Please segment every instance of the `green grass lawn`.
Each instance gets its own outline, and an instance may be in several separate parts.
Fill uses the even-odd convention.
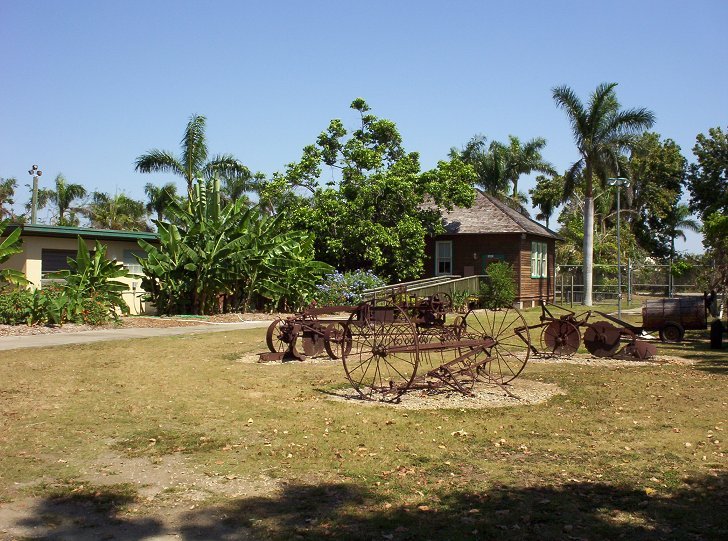
[[[326,393],[345,384],[344,372],[339,362],[268,364],[241,362],[242,356],[265,350],[263,329],[8,352],[0,360],[0,503],[35,495],[50,502],[71,497],[95,504],[119,522],[156,511],[183,495],[171,490],[166,499],[141,497],[142,484],[95,486],[82,480],[98,458],[109,454],[155,461],[179,454],[212,479],[274,479],[277,488],[264,494],[237,497],[212,493],[188,515],[205,513],[261,539],[724,539],[728,535],[725,442],[726,437],[728,353],[707,351],[707,335],[689,334],[689,343],[660,350],[698,361],[693,365],[606,366],[529,363],[521,377],[560,385],[565,393],[541,405],[479,410],[409,410],[328,400]],[[529,310],[525,317],[537,320],[539,311]]]

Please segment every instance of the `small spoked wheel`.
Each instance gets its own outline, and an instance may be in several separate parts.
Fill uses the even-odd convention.
[[[350,353],[352,346],[352,342],[351,333],[347,327],[345,321],[340,322],[333,322],[328,325],[325,331],[325,337],[324,346],[331,359],[339,359],[343,357],[344,353]]]
[[[272,321],[272,322],[269,326],[266,333],[266,343],[270,351],[276,353],[284,352],[288,349],[287,334],[287,322],[279,317]]]
[[[513,380],[523,371],[530,355],[530,333],[524,317],[518,309],[511,307],[505,307],[497,310],[487,309],[471,310],[465,315],[461,339],[492,339],[492,345],[486,350],[489,358],[487,362],[478,362],[478,377],[483,381],[504,384]]]
[[[394,402],[409,388],[417,372],[419,361],[419,343],[416,327],[400,307],[388,306],[376,311],[371,311],[371,316],[361,321],[356,321],[353,313],[346,325],[346,331],[351,340],[349,351],[342,351],[342,360],[347,378],[360,396],[367,399]]]

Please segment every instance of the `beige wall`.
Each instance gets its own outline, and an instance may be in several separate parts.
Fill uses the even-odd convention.
[[[23,272],[34,288],[41,287],[41,254],[43,249],[68,250],[77,251],[77,238],[67,238],[45,237],[21,235],[23,252],[12,256],[0,268],[13,268]],[[139,296],[143,291],[141,287],[141,278],[122,278],[118,280],[128,284],[128,290],[122,294],[129,307],[132,314],[153,313],[155,308],[150,304],[142,302]],[[131,241],[101,241],[107,248],[107,258],[123,262],[124,250],[140,250],[138,243]],[[86,244],[92,250],[96,242],[87,239]],[[136,291],[132,290],[134,282],[136,286]]]

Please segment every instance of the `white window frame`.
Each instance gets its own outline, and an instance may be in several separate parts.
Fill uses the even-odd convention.
[[[531,244],[531,278],[537,279],[538,278],[548,278],[548,246],[546,242],[532,241]]]
[[[436,241],[435,246],[435,276],[448,275],[452,275],[453,263],[453,252],[452,241]],[[440,246],[449,245],[449,258],[444,258],[440,256]],[[449,270],[446,272],[440,272],[440,263],[445,263],[449,264]]]

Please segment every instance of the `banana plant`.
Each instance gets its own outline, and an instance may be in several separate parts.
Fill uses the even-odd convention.
[[[3,234],[8,224],[8,220],[0,221],[0,263],[4,263],[13,255],[22,252],[22,240],[20,239],[21,231],[19,227],[15,229],[3,238]],[[23,273],[14,269],[2,269],[0,272],[0,288],[4,283],[16,286],[25,286],[29,284]]]
[[[79,235],[78,242],[77,258],[67,258],[69,268],[50,274],[51,278],[63,280],[61,287],[67,299],[65,307],[67,318],[74,320],[81,316],[84,300],[91,299],[101,303],[109,310],[109,314],[116,319],[118,310],[125,314],[129,314],[129,309],[121,294],[128,288],[126,284],[115,279],[131,276],[125,267],[115,260],[106,259],[106,247],[96,240],[94,249],[91,253],[83,240]]]
[[[147,253],[146,258],[138,258],[146,276],[142,283],[161,312],[170,313],[189,310],[193,313],[209,313],[222,309],[221,303],[230,308],[247,309],[257,302],[265,300],[277,304],[284,299],[297,305],[314,288],[314,284],[322,274],[332,271],[330,266],[312,261],[313,250],[310,237],[307,233],[285,231],[283,218],[266,216],[257,207],[247,208],[245,200],[238,200],[221,207],[219,182],[215,179],[208,182],[196,184],[186,205],[173,205],[168,212],[178,226],[156,221],[161,244],[157,247],[143,241],[138,242]]]

